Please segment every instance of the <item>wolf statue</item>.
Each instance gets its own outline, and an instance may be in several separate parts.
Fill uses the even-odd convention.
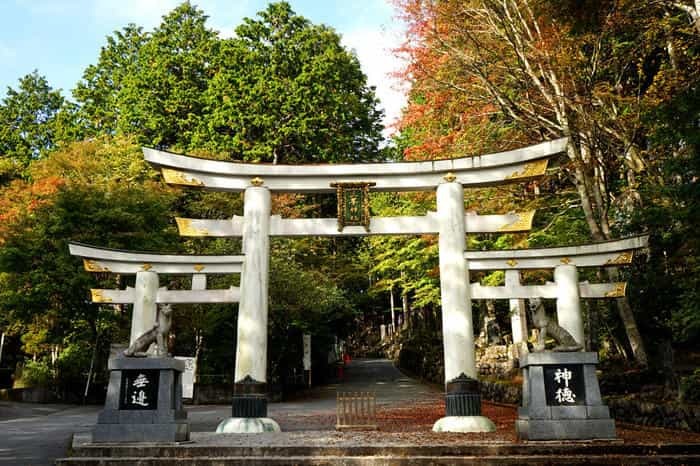
[[[148,350],[152,343],[156,344],[155,352],[153,356],[158,357],[164,357],[168,356],[167,347],[167,340],[171,325],[173,308],[171,304],[166,304],[162,305],[158,304],[156,322],[154,326],[134,340],[123,353],[125,357],[144,357],[148,356]]]
[[[543,304],[540,298],[533,298],[529,300],[529,309],[531,318],[534,326],[539,330],[537,341],[534,345],[534,352],[541,352],[545,350],[545,344],[547,336],[553,337],[557,344],[552,350],[556,352],[573,352],[582,350],[583,346],[575,340],[569,332],[550,319],[547,315]]]

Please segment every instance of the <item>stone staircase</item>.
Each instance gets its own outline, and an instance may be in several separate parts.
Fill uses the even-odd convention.
[[[700,444],[631,444],[620,441],[554,442],[473,442],[439,445],[431,445],[375,443],[368,445],[339,444],[311,445],[281,441],[279,435],[257,434],[259,441],[240,442],[240,436],[227,438],[225,434],[194,434],[193,441],[179,444],[105,444],[99,445],[86,443],[84,438],[74,438],[70,457],[59,459],[56,464],[62,466],[132,465],[141,466],[186,465],[209,466],[238,465],[246,466],[261,465],[383,465],[525,465],[687,465],[700,464]],[[304,435],[314,435],[309,431]]]

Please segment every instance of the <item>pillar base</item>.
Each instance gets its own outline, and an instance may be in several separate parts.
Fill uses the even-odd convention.
[[[232,401],[232,418],[267,418],[267,405],[266,386],[265,382],[257,381],[249,376],[247,376],[234,384],[234,393]]]
[[[281,430],[277,422],[270,418],[264,417],[266,418],[229,418],[224,420],[217,426],[216,433],[242,433],[240,434],[251,433],[280,432]]]
[[[496,425],[489,419],[483,416],[447,416],[437,420],[432,429],[435,432],[496,432]]]
[[[446,383],[446,416],[438,420],[433,427],[433,432],[494,432],[497,428],[491,420],[481,415],[481,406],[480,383],[462,372],[459,376]]]

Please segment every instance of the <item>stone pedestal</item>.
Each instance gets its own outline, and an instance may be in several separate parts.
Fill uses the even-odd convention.
[[[616,437],[614,420],[610,418],[608,407],[603,404],[595,371],[598,360],[598,353],[586,352],[570,352],[566,353],[548,352],[526,354],[521,358],[521,366],[523,373],[523,406],[519,408],[519,417],[516,423],[516,431],[519,438],[526,440],[558,440],[571,439],[578,440],[601,439],[612,439]]]
[[[462,373],[460,376],[446,383],[446,416],[436,421],[433,427],[433,431],[438,432],[492,432],[496,430],[495,425],[487,418],[481,415],[481,405],[480,382]]]
[[[182,392],[181,377],[185,367],[184,361],[169,358],[135,358],[119,357],[109,360],[110,379],[104,410],[99,413],[97,424],[93,431],[93,442],[175,442],[189,440],[189,425],[187,421],[187,414],[182,405]]]

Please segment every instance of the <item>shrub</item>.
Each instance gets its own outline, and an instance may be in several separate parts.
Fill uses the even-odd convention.
[[[691,375],[681,378],[680,389],[680,397],[683,402],[696,404],[700,404],[700,369],[696,369]]]
[[[43,360],[35,361],[30,360],[25,363],[21,369],[21,374],[15,384],[15,388],[32,387],[47,387],[51,385],[53,378],[51,368],[47,361]]]

